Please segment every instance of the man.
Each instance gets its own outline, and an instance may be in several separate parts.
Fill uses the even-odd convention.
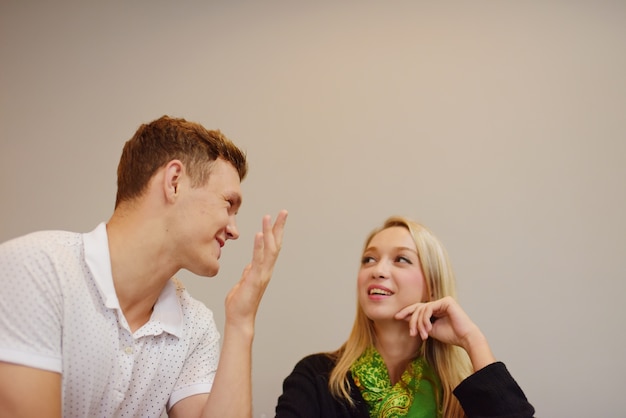
[[[59,231],[40,231],[0,244],[0,417],[159,417],[165,408],[170,417],[251,417],[251,353],[256,313],[280,250],[287,213],[281,210],[272,226],[269,215],[263,218],[262,231],[255,236],[252,260],[226,298],[226,312],[221,356],[218,333],[210,310],[190,296],[173,275],[183,268],[202,276],[216,276],[222,248],[228,239],[239,238],[235,218],[242,201],[240,183],[247,173],[246,155],[218,131],[209,131],[198,124],[165,116],[141,127],[124,147],[118,168],[118,190],[114,212],[110,219],[88,234]]]

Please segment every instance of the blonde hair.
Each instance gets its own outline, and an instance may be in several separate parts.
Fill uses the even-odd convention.
[[[364,243],[365,250],[374,236],[387,228],[398,226],[406,228],[410,233],[415,243],[426,285],[427,293],[433,301],[448,295],[456,299],[456,288],[455,279],[447,252],[441,243],[426,227],[405,217],[394,216],[387,219],[382,225],[371,232]],[[443,397],[441,406],[444,417],[465,417],[463,410],[452,392],[457,385],[472,372],[471,363],[465,351],[459,347],[442,343],[430,338],[421,345],[415,356],[423,355],[439,377],[442,385]],[[338,399],[344,399],[354,406],[354,401],[350,395],[350,385],[348,373],[352,365],[367,348],[374,345],[376,336],[372,322],[365,314],[357,299],[357,311],[352,330],[346,342],[336,351],[329,354],[336,359],[336,364],[330,375],[329,388],[332,395]]]

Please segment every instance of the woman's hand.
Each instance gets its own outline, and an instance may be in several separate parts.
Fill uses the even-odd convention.
[[[415,303],[404,308],[395,315],[395,319],[408,321],[410,336],[419,336],[423,341],[430,337],[447,344],[452,344],[463,348],[469,355],[475,371],[495,361],[494,357],[486,339],[478,327],[469,317],[454,298],[448,296],[438,300],[424,303]]]

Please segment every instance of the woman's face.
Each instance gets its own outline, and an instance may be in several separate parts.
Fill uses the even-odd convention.
[[[383,230],[376,234],[371,240],[364,251],[358,276],[358,299],[367,317],[374,321],[389,320],[394,320],[394,315],[403,308],[411,304],[427,301],[426,286],[415,244],[408,230],[400,226],[395,226]]]

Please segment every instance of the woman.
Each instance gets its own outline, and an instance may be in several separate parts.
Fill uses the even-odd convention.
[[[503,363],[496,361],[485,337],[457,303],[454,276],[444,247],[427,228],[403,217],[391,217],[379,228],[373,231],[366,240],[357,281],[357,314],[350,337],[336,352],[309,355],[301,360],[283,383],[283,391],[276,408],[276,418],[414,417],[533,417],[534,409]]]

